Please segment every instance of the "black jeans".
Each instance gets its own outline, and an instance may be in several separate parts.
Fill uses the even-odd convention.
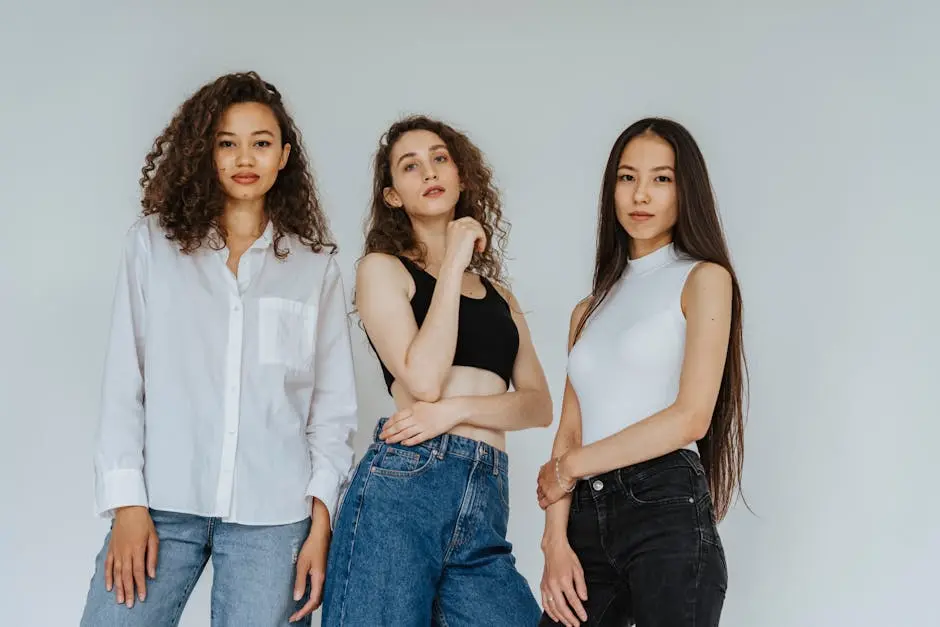
[[[567,533],[570,545],[577,555],[585,572],[588,599],[584,604],[590,626],[685,627],[709,627],[718,625],[727,586],[727,571],[724,552],[713,518],[713,509],[703,467],[697,454],[688,450],[679,450],[661,457],[580,481],[574,491]],[[560,625],[543,613],[540,626]]]

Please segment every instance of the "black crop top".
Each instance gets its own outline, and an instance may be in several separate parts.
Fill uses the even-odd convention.
[[[479,368],[495,373],[503,379],[508,387],[519,346],[519,334],[508,303],[486,278],[481,276],[481,281],[485,289],[485,297],[473,298],[461,295],[459,307],[457,337],[453,365]],[[412,276],[415,284],[415,292],[410,302],[418,327],[422,325],[428,312],[437,280],[407,257],[399,256],[400,260]],[[380,359],[380,363],[389,393],[395,378]]]

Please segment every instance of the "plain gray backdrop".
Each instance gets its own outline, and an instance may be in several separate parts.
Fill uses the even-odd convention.
[[[92,516],[92,449],[111,299],[122,236],[139,212],[137,181],[145,153],[180,103],[202,84],[225,72],[254,68],[281,89],[303,132],[340,251],[346,287],[351,290],[370,190],[370,160],[380,133],[400,114],[425,111],[468,131],[494,166],[512,227],[509,271],[552,388],[557,413],[554,428],[513,434],[509,438],[512,484],[510,533],[522,572],[537,591],[542,569],[539,541],[544,518],[533,497],[537,469],[548,457],[564,383],[566,329],[571,308],[589,290],[600,179],[609,148],[620,131],[641,115],[669,115],[689,126],[707,158],[742,288],[751,383],[744,489],[754,514],[739,504],[721,526],[731,573],[723,626],[938,625],[934,599],[940,555],[935,455],[939,429],[936,241],[940,210],[931,177],[938,169],[938,7],[933,2],[665,2],[227,2],[61,2],[5,3],[0,36],[3,147],[0,151],[0,427],[0,605],[5,625],[76,625],[106,524]],[[362,451],[377,417],[391,409],[376,362],[357,327],[354,336],[361,409],[358,451]],[[185,626],[208,625],[208,575],[199,584],[183,617]]]

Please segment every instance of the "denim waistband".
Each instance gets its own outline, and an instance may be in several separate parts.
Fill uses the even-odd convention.
[[[687,449],[679,449],[665,455],[632,465],[610,471],[578,481],[575,489],[576,497],[588,502],[598,496],[608,493],[621,490],[623,485],[632,481],[639,481],[650,475],[666,468],[679,466],[691,468],[694,472],[700,475],[705,475],[705,471],[698,454],[694,451]]]
[[[444,434],[423,442],[420,446],[425,446],[436,456],[441,460],[450,455],[474,461],[492,468],[494,474],[499,472],[508,473],[508,457],[507,453],[484,442],[452,434]],[[373,435],[374,443],[384,443],[378,437],[389,418],[383,417],[377,422]]]

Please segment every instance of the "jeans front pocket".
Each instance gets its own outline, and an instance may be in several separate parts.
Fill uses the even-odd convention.
[[[654,468],[647,472],[628,479],[627,486],[629,495],[635,502],[644,505],[691,504],[695,503],[694,472],[687,465],[672,465],[659,468]]]
[[[371,465],[370,471],[377,476],[405,478],[417,476],[429,469],[435,458],[434,452],[426,446],[419,445],[411,447],[400,445],[379,444]]]

